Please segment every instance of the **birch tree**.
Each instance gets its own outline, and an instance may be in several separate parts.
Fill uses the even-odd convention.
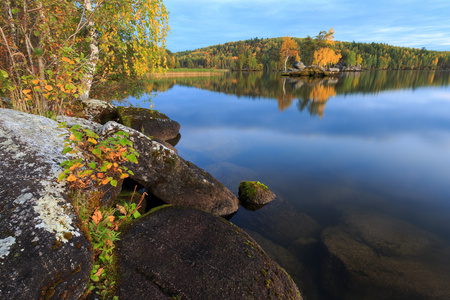
[[[281,47],[280,54],[285,58],[284,63],[284,70],[286,73],[286,65],[289,58],[298,55],[298,44],[293,39],[288,36],[287,36],[283,38],[283,42]]]
[[[98,70],[102,71],[103,78],[107,78],[117,70],[122,70],[121,74],[129,76],[134,75],[140,76],[161,67],[160,58],[161,53],[160,49],[165,47],[165,38],[168,31],[168,13],[161,0],[24,0],[2,0],[2,10],[0,17],[0,91],[8,95],[12,100],[14,108],[38,114],[62,114],[75,98],[88,99],[90,90]]]

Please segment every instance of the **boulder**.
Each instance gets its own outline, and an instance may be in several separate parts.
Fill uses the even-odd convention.
[[[294,282],[299,283],[301,275],[305,271],[303,266],[301,262],[292,252],[268,239],[259,233],[255,231],[249,229],[243,228],[243,230],[251,236],[264,250],[271,258],[287,271],[294,280]]]
[[[225,216],[236,212],[239,206],[239,202],[235,195],[205,171],[179,157],[175,152],[156,141],[137,131],[122,125],[115,122],[109,122],[102,127],[101,137],[106,138],[120,130],[129,133],[129,140],[133,142],[133,146],[139,154],[138,164],[127,164],[126,167],[130,169],[135,174],[129,178],[139,183],[155,196],[167,203],[181,206],[197,208],[214,214],[220,216]]]
[[[242,181],[239,186],[238,195],[239,195],[239,199],[242,205],[246,208],[251,210],[255,210],[260,208],[266,204],[271,202],[276,198],[275,194],[271,191],[270,191],[268,187],[261,183],[256,181]]]
[[[92,246],[77,227],[78,219],[67,196],[69,191],[66,185],[57,182],[57,178],[62,169],[59,164],[67,158],[62,154],[64,137],[58,136],[65,132],[57,128],[57,122],[43,117],[6,109],[0,109],[0,299],[79,299],[86,286],[92,267]]]
[[[104,124],[109,121],[118,119],[117,108],[113,105],[106,101],[94,99],[89,99],[87,100],[79,100],[75,103],[81,106],[83,110],[83,115],[87,117],[91,121],[98,122],[96,123]]]
[[[325,255],[322,261],[322,279],[328,292],[334,297],[341,299],[450,299],[450,272],[447,267],[450,262],[450,246],[435,236],[408,223],[388,216],[360,212],[348,215],[345,219],[345,225],[325,229],[322,234],[322,241]]]
[[[142,108],[128,107],[118,107],[118,111],[120,123],[141,132],[151,138],[163,141],[177,141],[179,135],[180,125],[179,123],[170,119],[166,115],[155,110]]]
[[[240,224],[245,224],[247,228],[259,232],[265,236],[283,247],[288,248],[296,240],[300,238],[306,238],[318,236],[320,228],[319,224],[313,219],[305,213],[300,211],[290,203],[277,196],[275,200],[257,211],[251,212],[242,210],[232,218],[233,222]]]
[[[299,61],[295,61],[293,65],[294,68],[300,70],[304,69],[306,66],[302,63],[304,62]]]
[[[286,272],[273,261],[248,234],[225,220],[198,210],[173,207],[164,207],[139,220],[125,233],[121,237],[119,244],[119,271],[121,275],[119,290],[119,298],[123,300],[130,299],[141,299],[143,294],[149,299],[301,299],[298,289]]]

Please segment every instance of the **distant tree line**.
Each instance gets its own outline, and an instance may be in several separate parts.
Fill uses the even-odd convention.
[[[282,46],[285,38],[256,38],[247,40],[216,45],[191,51],[185,51],[174,53],[167,51],[165,57],[169,68],[209,68],[243,70],[280,70],[284,69],[286,57],[283,53]],[[392,70],[415,69],[450,69],[450,51],[429,51],[424,48],[420,49],[392,46],[380,43],[362,43],[333,41],[332,49],[336,51],[336,57],[340,55],[337,64],[354,65],[361,65],[366,69],[388,69]],[[318,36],[313,38],[309,36],[305,38],[291,38],[298,46],[298,52],[288,58],[288,66],[295,61],[301,61],[306,65],[310,65],[316,62],[319,54],[331,56],[325,52],[323,45],[332,30],[320,32]]]

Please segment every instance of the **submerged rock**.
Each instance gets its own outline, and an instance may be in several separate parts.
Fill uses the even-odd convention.
[[[62,155],[63,143],[62,130],[57,128],[57,122],[43,117],[6,109],[0,109],[0,299],[37,299],[41,297],[47,299],[79,299],[86,286],[92,266],[92,255],[91,244],[77,227],[78,219],[67,197],[69,190],[64,184],[57,182],[57,178],[62,169],[59,164],[67,158]]]
[[[186,299],[301,299],[298,289],[283,269],[270,258],[248,234],[225,220],[195,209],[185,209],[173,207],[166,207],[153,212],[142,220],[138,220],[130,230],[121,237],[119,248],[119,260],[121,277],[119,291],[119,299],[138,299],[145,295],[147,299],[172,299],[177,297]]]
[[[174,143],[174,147],[179,140],[179,136],[180,124],[177,122],[172,120],[164,114],[154,110],[142,108],[128,107],[118,107],[118,112],[121,123],[140,132],[153,139]]]
[[[237,211],[239,206],[239,202],[235,195],[208,173],[195,165],[184,160],[173,151],[162,144],[149,138],[143,134],[137,131],[124,126],[115,122],[108,122],[102,129],[101,137],[106,138],[111,135],[120,130],[129,133],[129,140],[133,142],[133,146],[139,154],[138,164],[127,164],[127,168],[133,171],[134,175],[129,177],[139,183],[155,196],[167,203],[182,206],[196,208],[212,213],[219,216],[227,216]]]
[[[318,235],[320,228],[319,224],[313,219],[305,213],[300,211],[290,203],[277,196],[276,200],[256,211],[252,212],[243,210],[233,217],[233,220],[240,224],[245,224],[249,229],[260,232],[266,237],[287,248],[296,240],[303,237],[304,238],[313,237]]]
[[[450,299],[450,271],[444,267],[450,264],[450,246],[429,233],[403,221],[386,216],[360,212],[348,215],[345,220],[345,225],[325,229],[322,234],[325,257],[323,261],[322,271],[323,281],[328,292],[335,297],[349,299]]]
[[[239,199],[242,205],[246,208],[251,210],[255,210],[274,200],[276,197],[274,193],[270,191],[268,187],[261,183],[256,181],[242,181],[239,186],[238,195],[239,195]]]

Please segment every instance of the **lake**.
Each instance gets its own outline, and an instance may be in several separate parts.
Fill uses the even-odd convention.
[[[336,78],[313,79],[307,78],[283,78],[277,73],[227,73],[212,77],[161,79],[136,88],[134,93],[120,103],[129,103],[149,108],[149,103],[143,100],[152,95],[153,107],[181,124],[181,140],[176,146],[180,156],[206,170],[236,194],[241,180],[256,180],[262,182],[278,195],[276,201],[256,211],[240,208],[230,221],[247,231],[292,277],[307,299],[450,299],[450,71],[367,71],[362,73],[348,73]]]

